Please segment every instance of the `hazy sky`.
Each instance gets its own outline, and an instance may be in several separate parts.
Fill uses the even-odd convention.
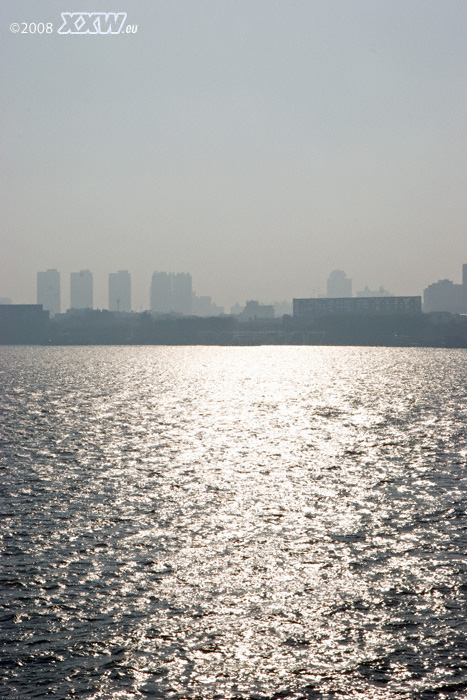
[[[36,303],[36,270],[58,268],[62,276],[62,311],[69,305],[69,272],[89,267],[94,273],[95,307],[107,308],[107,273],[126,268],[132,273],[134,310],[148,309],[150,276],[154,270],[192,272],[194,289],[228,308],[236,301],[292,299],[324,291],[328,272],[341,267],[354,281],[354,290],[382,285],[397,294],[420,294],[427,284],[446,277],[460,282],[461,266],[467,259],[467,1],[463,0],[152,0],[19,0],[1,3],[2,200],[0,296],[12,296],[14,303]],[[57,35],[63,12],[128,12],[127,23],[139,25],[136,35]],[[11,22],[53,22],[53,35],[10,33]]]

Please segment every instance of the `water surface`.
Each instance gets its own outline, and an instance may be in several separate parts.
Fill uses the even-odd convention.
[[[0,575],[1,698],[242,698],[375,698],[467,698],[467,524],[465,494],[467,482],[467,352],[462,350],[271,346],[250,348],[172,347],[0,347],[1,442],[0,449],[2,555]]]

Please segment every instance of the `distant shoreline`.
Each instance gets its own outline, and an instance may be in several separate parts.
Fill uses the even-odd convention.
[[[0,307],[0,345],[78,346],[85,345],[170,345],[219,346],[307,345],[331,346],[467,348],[467,316],[446,314],[384,315],[332,315],[309,319],[287,317],[242,321],[233,316],[206,317],[168,316],[152,316],[149,312],[125,314],[93,310],[64,314],[51,319],[40,307],[24,305],[23,312],[1,311],[9,307]]]

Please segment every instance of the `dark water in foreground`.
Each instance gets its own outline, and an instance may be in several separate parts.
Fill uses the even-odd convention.
[[[68,348],[4,347],[0,349],[1,438],[0,455],[2,553],[0,574],[1,698],[297,698],[433,699],[467,697],[467,500],[467,352],[460,350],[306,347],[219,348],[120,347]]]

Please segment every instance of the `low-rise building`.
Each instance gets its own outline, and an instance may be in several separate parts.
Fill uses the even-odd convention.
[[[270,305],[260,304],[258,301],[252,300],[246,302],[245,306],[238,316],[239,319],[244,321],[267,318],[268,319],[274,318],[274,306]]]
[[[43,309],[42,304],[4,304],[0,306],[0,344],[39,344],[47,342],[47,337],[49,326],[49,311]]]
[[[333,315],[354,315],[359,314],[363,315],[416,314],[421,313],[421,296],[394,296],[392,297],[364,297],[320,298],[293,299],[293,316],[300,318],[310,318]]]

